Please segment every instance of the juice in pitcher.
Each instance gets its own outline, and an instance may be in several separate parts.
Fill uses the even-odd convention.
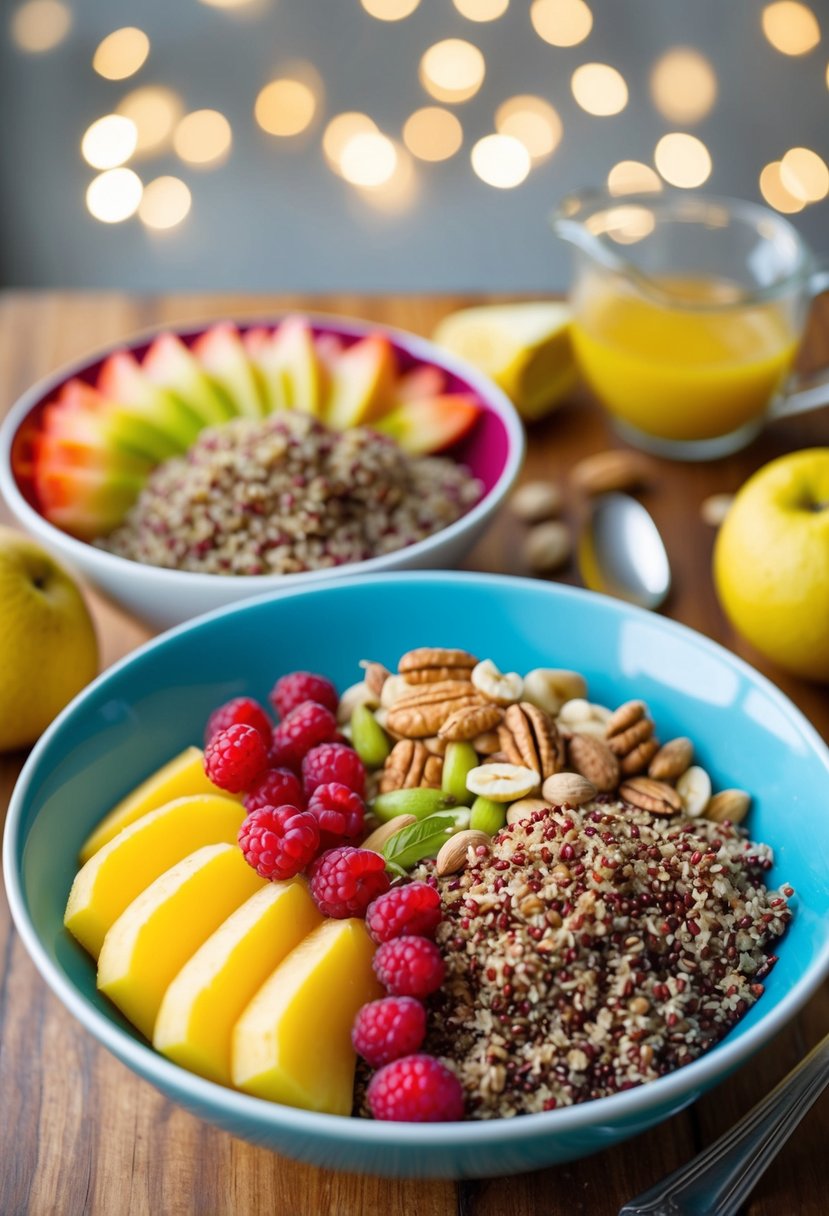
[[[798,344],[789,311],[776,300],[748,301],[738,284],[710,275],[655,276],[653,292],[642,292],[623,275],[585,274],[574,296],[573,344],[583,375],[614,417],[644,435],[671,441],[702,441],[729,434],[760,420],[787,378]]]

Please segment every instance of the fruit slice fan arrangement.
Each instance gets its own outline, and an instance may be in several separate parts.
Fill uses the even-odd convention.
[[[791,888],[765,890],[771,850],[749,842],[739,824],[749,809],[750,795],[735,789],[714,793],[687,737],[659,744],[645,703],[629,700],[614,711],[586,700],[586,684],[578,672],[539,668],[522,677],[456,649],[420,648],[403,655],[396,675],[377,662],[363,662],[364,678],[340,695],[325,677],[304,671],[283,675],[269,695],[278,723],[258,701],[242,696],[216,708],[206,724],[204,749],[189,747],[122,801],[86,840],[65,913],[65,926],[98,963],[98,986],[162,1054],[204,1077],[266,1099],[322,1112],[408,1121],[434,1121],[520,1113],[599,1096],[662,1075],[715,1043],[759,996],[776,957],[768,950],[791,918]],[[588,997],[582,978],[606,977],[605,989]],[[606,1033],[590,1040],[588,1012]]]
[[[393,345],[380,331],[351,342],[330,333],[316,334],[305,319],[292,315],[273,328],[255,327],[242,332],[228,322],[211,326],[190,345],[168,331],[155,338],[141,358],[122,350],[105,359],[92,383],[76,377],[62,386],[56,397],[21,429],[12,452],[15,475],[31,492],[39,510],[51,523],[84,540],[105,536],[121,522],[157,464],[186,452],[203,429],[240,417],[260,419],[282,410],[299,410],[338,430],[364,424],[394,439],[408,454],[421,455],[446,449],[468,433],[481,408],[474,394],[450,390],[444,371],[424,363],[401,371]]]

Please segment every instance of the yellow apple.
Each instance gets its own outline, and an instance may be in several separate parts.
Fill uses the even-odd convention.
[[[754,474],[739,491],[720,530],[714,552],[714,578],[721,604],[736,630],[763,654],[784,668],[807,679],[829,681],[829,447],[803,450],[774,460]]]
[[[0,751],[7,751],[33,743],[62,708],[98,673],[98,648],[93,623],[81,593],[69,574],[37,544],[13,530],[0,528]]]

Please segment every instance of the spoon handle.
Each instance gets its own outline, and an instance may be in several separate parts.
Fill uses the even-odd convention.
[[[649,1190],[622,1207],[618,1216],[735,1216],[765,1170],[829,1082],[829,1039],[828,1035],[759,1103],[742,1119],[704,1151]]]

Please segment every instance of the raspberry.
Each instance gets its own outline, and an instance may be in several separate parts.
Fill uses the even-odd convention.
[[[323,915],[337,919],[363,915],[368,905],[390,885],[383,857],[373,851],[344,846],[329,850],[321,855],[309,870],[311,893],[317,906]]]
[[[213,784],[224,790],[235,793],[247,789],[263,774],[268,762],[268,751],[261,735],[253,725],[236,724],[215,733],[204,748],[204,769]]]
[[[339,700],[337,692],[330,680],[312,672],[298,671],[282,676],[277,682],[268,697],[274,707],[280,719],[284,719],[291,711],[305,701],[315,701],[336,714]]]
[[[272,764],[289,762],[293,768],[298,765],[309,750],[331,739],[338,733],[336,720],[333,713],[324,706],[312,701],[305,701],[294,708],[274,730],[272,737],[271,760]]]
[[[292,806],[286,805],[281,807],[263,806],[250,812],[240,827],[238,841],[247,862],[265,879],[280,880],[291,878],[304,869],[315,855],[319,844],[319,829],[315,817]]]
[[[365,806],[360,796],[343,784],[329,783],[317,786],[308,803],[308,811],[316,816],[319,824],[321,847],[325,849],[333,847],[348,839],[353,839],[359,835],[363,826],[365,811]]]
[[[374,957],[372,965],[377,977],[390,994],[424,998],[437,990],[444,980],[445,966],[439,950],[435,943],[423,937],[407,936],[396,938],[380,945]]]
[[[423,1054],[415,1054],[402,1057],[386,1065],[374,1074],[367,1088],[368,1105],[375,1119],[408,1122],[435,1122],[461,1120],[464,1114],[463,1090],[457,1076],[435,1057]]]
[[[296,774],[287,768],[268,768],[261,777],[250,786],[244,800],[245,809],[249,812],[256,810],[263,806],[279,807],[287,804],[303,808],[304,798],[300,781]]]
[[[365,767],[356,752],[349,746],[339,743],[324,742],[307,752],[302,763],[302,776],[306,797],[310,798],[317,787],[323,784],[334,783],[343,784],[362,797],[365,790]]]
[[[232,699],[213,710],[208,719],[205,729],[205,744],[217,733],[233,725],[240,724],[252,726],[260,733],[266,746],[270,745],[273,726],[265,709],[253,698],[240,696]]]
[[[424,1006],[418,1001],[406,996],[382,998],[364,1005],[357,1014],[352,1032],[352,1042],[355,1049],[371,1066],[376,1068],[402,1056],[418,1051],[425,1037],[426,1025],[426,1012]]]
[[[425,882],[415,881],[391,890],[378,898],[367,910],[366,921],[370,933],[376,942],[383,943],[402,936],[413,935],[432,937],[441,919],[440,896],[437,890]]]

